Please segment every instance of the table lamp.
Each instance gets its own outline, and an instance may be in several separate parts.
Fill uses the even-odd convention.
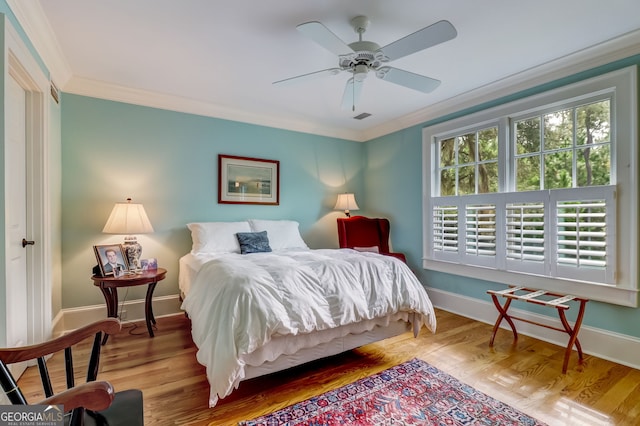
[[[350,210],[360,210],[356,202],[355,197],[353,193],[344,193],[338,195],[337,201],[334,209],[339,210],[344,210],[346,216],[350,218]]]
[[[106,223],[102,232],[110,234],[121,234],[125,235],[124,243],[123,247],[131,270],[138,270],[140,266],[140,258],[142,251],[142,247],[137,241],[135,234],[151,233],[154,231],[142,204],[131,203],[131,198],[127,198],[127,203],[116,203]]]

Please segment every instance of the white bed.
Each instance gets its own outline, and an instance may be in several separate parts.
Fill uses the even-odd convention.
[[[193,241],[192,252],[180,258],[179,285],[184,298],[183,308],[192,320],[192,336],[198,349],[197,360],[206,367],[210,388],[209,407],[213,406],[237,387],[240,381],[281,370],[413,330],[416,336],[423,324],[433,332],[436,324],[433,308],[423,287],[404,263],[392,257],[349,250],[310,250],[299,235],[297,223],[292,221],[251,221],[244,222],[189,224]],[[236,232],[267,231],[271,252],[240,254],[241,249],[235,238]]]

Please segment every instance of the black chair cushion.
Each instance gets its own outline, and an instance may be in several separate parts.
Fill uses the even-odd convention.
[[[97,412],[85,412],[84,426],[144,426],[143,397],[141,390],[132,389],[119,392],[116,392],[113,402],[109,408],[103,411]]]

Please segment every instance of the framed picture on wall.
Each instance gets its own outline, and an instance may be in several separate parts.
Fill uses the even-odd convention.
[[[98,245],[94,246],[94,250],[102,276],[112,276],[117,277],[125,274],[129,268],[127,258],[124,253],[122,245],[118,244],[113,244],[111,245]]]
[[[254,158],[224,155],[220,154],[218,158],[218,203],[227,204],[248,204],[279,205],[279,161]]]

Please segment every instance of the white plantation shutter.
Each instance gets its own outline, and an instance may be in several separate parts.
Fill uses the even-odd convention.
[[[588,202],[558,202],[557,211],[558,222],[556,226],[558,238],[557,244],[558,264],[569,264],[577,267],[586,266],[601,268],[606,267],[606,204],[604,200],[595,200]]]
[[[465,204],[465,254],[469,263],[484,265],[494,265],[496,252],[496,208],[495,204]]]
[[[529,273],[544,274],[547,268],[548,251],[548,217],[547,208],[549,200],[549,191],[536,191],[532,192],[511,194],[507,197],[508,201],[505,206],[505,246],[506,268],[508,270]]]
[[[441,197],[433,199],[431,225],[433,230],[430,248],[431,255],[434,259],[492,267],[496,264],[496,254],[497,238],[496,217],[497,213],[496,202],[500,200],[502,196],[498,194],[485,194],[455,197]],[[477,202],[482,199],[486,202]]]
[[[452,260],[457,256],[458,248],[458,235],[459,231],[458,226],[458,207],[450,205],[434,205],[433,210],[433,232],[432,236],[433,252],[435,257],[444,260]]]
[[[558,193],[553,201],[555,207],[553,224],[554,230],[554,254],[555,276],[607,283],[615,283],[614,269],[615,261],[615,255],[614,244],[616,208],[615,203],[615,186],[604,186],[562,191]]]
[[[497,194],[483,194],[466,196],[433,198],[431,256],[435,259],[493,268],[501,270],[602,283],[615,283],[615,186],[592,187]]]
[[[544,204],[532,203],[526,203],[522,204],[509,204],[506,206],[507,222],[507,236],[506,240],[507,250],[507,258],[523,261],[529,261],[537,263],[543,263],[545,258],[544,253],[545,234],[544,217]]]

